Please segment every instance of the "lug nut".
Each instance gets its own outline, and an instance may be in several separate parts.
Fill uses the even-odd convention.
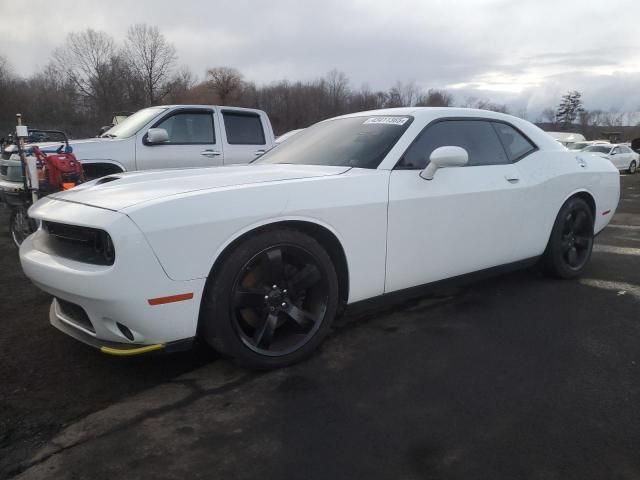
[[[286,305],[286,303],[284,302],[280,305],[283,307],[287,306]]]
[[[276,287],[278,286],[274,284],[272,287],[274,289],[278,288]]]
[[[284,289],[283,292],[285,295],[287,293],[287,289]]]
[[[265,300],[268,300],[269,298],[268,294],[267,296],[266,294],[264,297]]]

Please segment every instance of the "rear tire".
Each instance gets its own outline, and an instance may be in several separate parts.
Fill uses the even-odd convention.
[[[566,201],[560,210],[555,221],[550,238],[542,259],[542,265],[545,273],[555,277],[567,279],[576,277],[580,275],[589,261],[593,247],[594,235],[594,222],[593,215],[589,206],[582,198],[572,197]]]
[[[258,369],[273,369],[293,364],[309,356],[326,336],[336,315],[339,297],[337,273],[329,255],[319,242],[305,233],[291,229],[259,232],[234,248],[212,275],[206,291],[200,318],[200,331],[207,343],[222,354],[229,356],[243,365]]]
[[[635,174],[637,169],[637,164],[635,160],[633,160],[630,164],[628,170],[626,171],[630,174]]]

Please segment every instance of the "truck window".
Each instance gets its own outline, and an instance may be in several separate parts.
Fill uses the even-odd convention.
[[[157,128],[163,128],[168,132],[169,140],[164,144],[214,144],[215,140],[213,126],[213,117],[211,112],[204,111],[202,112],[185,112],[177,113],[167,118],[157,125]]]
[[[222,113],[224,121],[227,139],[228,143],[234,145],[238,144],[251,145],[265,145],[266,142],[261,120],[259,115],[250,113],[223,111]]]

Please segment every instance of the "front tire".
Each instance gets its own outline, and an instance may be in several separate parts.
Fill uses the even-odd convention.
[[[261,232],[244,241],[234,249],[214,272],[206,291],[200,321],[201,332],[208,344],[220,352],[247,366],[258,369],[269,369],[283,367],[297,362],[310,355],[326,336],[336,315],[339,295],[337,273],[329,255],[319,242],[312,237],[297,230],[284,229]]]
[[[582,198],[573,197],[565,202],[558,214],[546,249],[543,255],[542,264],[546,273],[553,276],[566,279],[576,277],[580,275],[589,261],[592,251],[594,239],[594,222],[593,215],[589,206]]]
[[[626,171],[630,174],[635,174],[637,169],[637,164],[635,160],[633,160],[630,164],[628,170]]]
[[[12,208],[9,219],[9,227],[13,242],[18,249],[23,241],[30,235],[36,231],[37,226],[34,220],[28,217],[27,209],[23,207],[19,207],[15,208]]]

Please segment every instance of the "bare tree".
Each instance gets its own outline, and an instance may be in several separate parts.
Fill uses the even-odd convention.
[[[0,55],[0,82],[5,82],[10,77],[11,73],[11,68],[8,62],[5,57]]]
[[[216,67],[207,70],[207,83],[210,89],[213,90],[217,97],[220,104],[224,105],[238,97],[242,89],[243,83],[243,76],[237,69],[228,67]]]
[[[349,82],[348,78],[343,72],[333,69],[326,76],[324,80],[324,85],[326,89],[327,93],[330,112],[330,115],[337,115],[343,112],[346,106],[348,97],[350,93]]]
[[[73,32],[68,35],[65,44],[53,52],[53,64],[59,73],[71,81],[80,97],[84,100],[84,105],[93,111],[95,115],[103,117],[115,110],[120,110],[123,106],[124,90],[123,86],[125,65],[118,53],[113,38],[104,32],[89,29],[82,32]]]
[[[98,97],[105,81],[105,69],[116,55],[116,49],[114,39],[104,32],[89,29],[83,32],[73,32],[68,34],[65,45],[55,50],[53,55],[54,63],[58,64],[61,71],[66,71],[67,75],[76,86],[81,94],[87,97],[94,98]]]
[[[153,105],[161,101],[166,94],[172,72],[177,58],[175,48],[172,44],[168,43],[157,27],[144,24],[135,24],[129,28],[125,42],[124,54],[130,68],[143,81],[148,105]]]
[[[453,106],[453,96],[444,90],[433,89],[429,89],[427,94],[419,95],[415,106],[447,107]]]
[[[555,124],[556,120],[556,115],[555,111],[551,108],[546,108],[541,112],[541,116],[539,120],[542,123],[546,123]]]
[[[464,107],[485,110],[493,111],[501,113],[509,113],[507,106],[503,104],[494,103],[487,99],[479,99],[476,97],[468,97],[465,104],[461,105]]]
[[[419,91],[415,84],[413,81],[406,83],[399,81],[389,90],[386,107],[402,107],[413,106],[418,96]]]
[[[171,103],[185,103],[184,99],[187,95],[189,91],[195,87],[197,82],[189,67],[185,65],[177,72],[172,76],[167,85],[167,96],[164,98]]]

